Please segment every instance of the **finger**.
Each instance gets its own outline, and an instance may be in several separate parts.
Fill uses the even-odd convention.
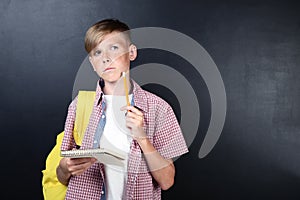
[[[122,111],[123,111],[127,110],[127,106],[124,106],[119,109]]]
[[[78,170],[71,173],[72,176],[77,176],[83,174],[85,171],[85,169],[80,169],[82,170]]]
[[[143,115],[139,115],[135,113],[131,112],[128,112],[126,116],[126,117],[131,118],[138,119],[136,120],[141,120],[142,122],[143,118]]]
[[[71,164],[76,165],[80,165],[86,163],[92,163],[94,159],[95,158],[87,157],[85,158],[71,158],[70,160]]]
[[[139,130],[143,130],[143,125],[141,124],[137,124],[133,122],[129,121],[127,123],[126,121],[126,126],[131,132],[131,133]]]
[[[77,174],[83,172],[90,167],[93,163],[91,162],[87,162],[82,164],[76,165],[74,165],[70,167],[71,174],[74,175],[79,175]]]
[[[140,116],[143,116],[143,112],[135,107],[133,106],[131,106],[130,109],[130,111]]]
[[[138,115],[142,116],[143,114],[142,110],[137,108],[138,107],[130,106],[123,106],[122,108],[121,106],[121,111],[125,111],[126,110],[134,113]]]
[[[127,114],[131,111],[130,110],[126,108],[129,106],[124,106],[119,109],[122,111],[126,111],[125,116],[126,118]]]
[[[137,117],[126,117],[126,123],[131,123],[135,125],[136,126],[142,126],[143,124],[143,118],[139,116],[135,116]]]
[[[124,106],[119,109],[122,111],[128,111],[130,106]]]

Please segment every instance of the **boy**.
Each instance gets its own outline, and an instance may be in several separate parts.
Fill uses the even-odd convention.
[[[97,200],[104,199],[108,200],[125,199],[161,199],[161,190],[167,190],[174,184],[175,168],[171,159],[188,152],[188,150],[172,108],[163,100],[157,96],[144,90],[132,80],[126,79],[129,91],[130,105],[117,108],[126,113],[124,117],[125,124],[129,134],[124,133],[113,118],[112,99],[123,73],[129,74],[130,62],[135,60],[137,56],[137,47],[131,43],[129,28],[126,24],[115,19],[106,19],[98,22],[88,29],[85,39],[85,47],[94,70],[100,78],[97,85],[93,109],[87,129],[85,133],[81,148],[86,149],[97,148],[105,146],[107,142],[127,155],[125,166],[120,168],[114,168],[109,165],[104,164],[94,158],[62,158],[57,169],[57,176],[59,181],[68,186],[66,199],[93,199]],[[65,125],[65,135],[62,143],[61,150],[69,150],[76,147],[73,136],[73,131],[77,99],[76,97],[70,105]]]

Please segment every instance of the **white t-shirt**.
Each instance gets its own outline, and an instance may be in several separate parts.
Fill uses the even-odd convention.
[[[129,135],[130,131],[125,125],[125,115],[126,111],[121,111],[120,108],[126,105],[126,100],[124,96],[104,95],[106,103],[106,108],[105,112],[106,116],[106,122],[103,133],[100,140],[100,147],[115,150],[121,151],[128,155],[130,150],[130,146],[132,139]],[[126,158],[124,162],[124,167],[112,165],[104,164],[105,172],[105,176],[106,180],[105,182],[106,200],[115,200],[122,199],[125,186],[127,178],[127,164],[128,158]],[[129,95],[130,102],[132,98],[132,95]]]

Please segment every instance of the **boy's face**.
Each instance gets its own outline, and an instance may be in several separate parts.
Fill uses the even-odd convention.
[[[102,41],[90,52],[90,56],[89,58],[92,65],[97,74],[106,82],[110,83],[114,83],[120,79],[122,72],[129,72],[130,65],[130,61],[133,61],[136,57],[137,52],[135,46],[129,43],[129,42],[125,35],[119,32],[112,32],[103,36]]]

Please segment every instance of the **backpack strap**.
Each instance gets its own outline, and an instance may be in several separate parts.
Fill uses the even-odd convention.
[[[56,142],[55,146],[51,150],[46,159],[46,163],[45,170],[42,171],[43,175],[42,180],[43,191],[43,195],[45,200],[64,200],[67,188],[67,187],[59,182],[56,175],[56,169],[62,157],[60,155],[60,149],[64,135],[64,130],[61,133],[57,135]],[[93,104],[95,96],[95,91],[79,91],[76,112],[76,116],[73,135],[77,144],[81,145],[85,130],[88,124],[91,113],[93,108]]]
[[[76,110],[76,115],[73,133],[73,136],[77,145],[81,146],[82,141],[84,137],[85,132],[88,125],[89,121],[92,111],[96,92],[94,91],[84,91],[80,90],[78,93],[78,98]]]

